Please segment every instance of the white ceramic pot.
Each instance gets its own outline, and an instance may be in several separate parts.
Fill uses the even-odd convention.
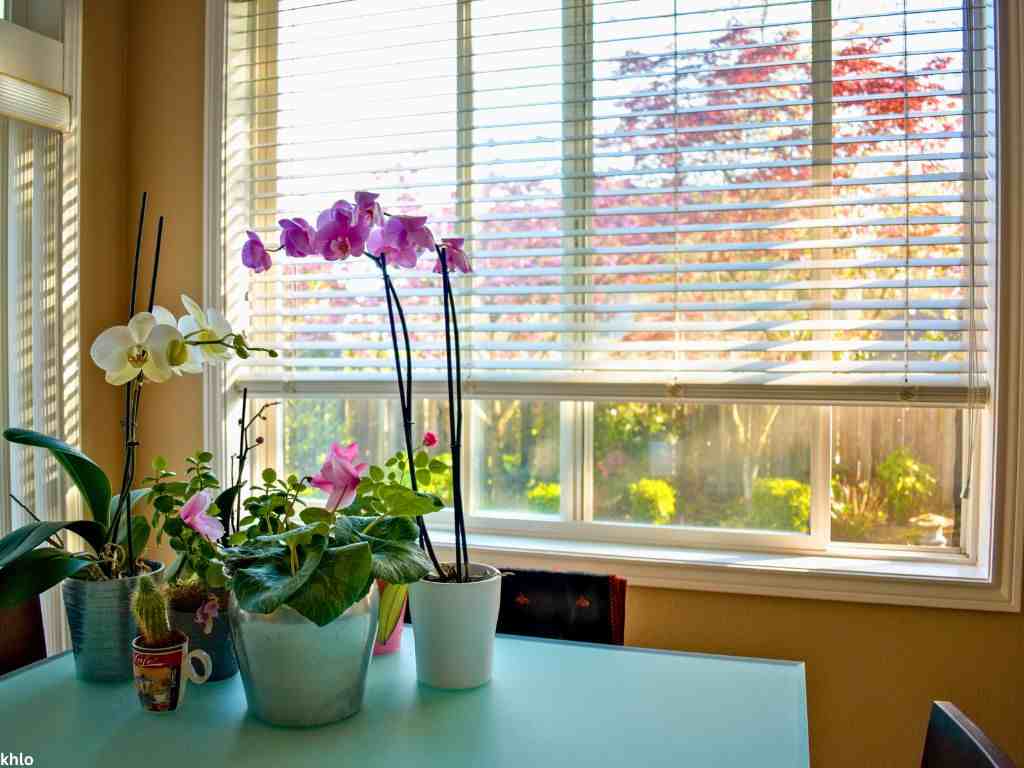
[[[494,643],[500,601],[501,573],[489,565],[470,563],[470,575],[479,580],[462,583],[422,580],[409,586],[409,598],[415,636],[414,640],[419,681],[432,687],[447,689],[467,689],[484,685],[491,679]]]

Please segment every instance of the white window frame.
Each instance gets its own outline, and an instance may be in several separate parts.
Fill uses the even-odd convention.
[[[962,514],[961,553],[944,553],[935,549],[828,543],[828,493],[812,493],[811,535],[698,529],[679,530],[590,522],[591,464],[580,456],[592,451],[590,399],[655,400],[733,403],[728,391],[667,392],[663,386],[608,389],[600,385],[548,393],[550,399],[561,399],[562,429],[562,513],[559,521],[514,517],[471,516],[467,521],[476,558],[512,567],[603,571],[625,576],[633,585],[996,611],[1020,611],[1024,564],[1024,505],[1018,503],[1024,441],[1024,333],[1024,223],[1016,216],[999,218],[999,272],[989,293],[998,318],[990,370],[994,370],[990,407],[979,420],[982,434],[974,491]],[[225,0],[207,0],[206,25],[205,237],[204,294],[207,305],[224,308],[226,268],[222,232]],[[999,1],[1000,127],[1024,125],[1024,9]],[[223,461],[230,453],[238,398],[228,391],[224,370],[211,366],[204,375],[204,418],[206,445]],[[1019,210],[1024,203],[1024,149],[1018,141],[1000,147],[999,210]],[[342,392],[328,381],[253,392],[255,396],[380,398],[394,396],[393,387],[374,385]],[[829,444],[827,407],[819,407],[815,439],[820,459],[812,464],[812,487],[827,488]],[[538,395],[528,387],[468,388],[467,397],[536,400]],[[443,519],[429,524],[441,553],[451,556],[453,538]],[[824,0],[815,3],[815,21],[827,22],[827,6]],[[464,460],[472,456],[472,424],[465,435]],[[798,394],[784,402],[795,404],[821,402]],[[477,491],[470,480],[467,507],[473,510]],[[468,23],[468,3],[462,4],[459,23]],[[566,66],[578,66],[569,46]],[[460,60],[468,60],[468,50],[459,50]],[[436,394],[419,387],[419,397]]]

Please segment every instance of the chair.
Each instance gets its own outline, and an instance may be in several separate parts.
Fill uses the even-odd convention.
[[[921,768],[1015,768],[1014,763],[969,719],[956,706],[948,702],[933,702],[925,742]]]
[[[624,645],[626,580],[616,576],[503,569],[500,607],[497,629],[498,633],[616,645]]]
[[[46,647],[40,603],[38,597],[33,597],[11,608],[0,610],[0,676],[46,657]]]

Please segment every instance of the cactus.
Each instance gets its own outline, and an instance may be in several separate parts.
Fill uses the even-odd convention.
[[[144,575],[139,578],[138,585],[132,600],[132,609],[137,621],[142,636],[147,646],[152,647],[162,647],[170,644],[173,638],[168,619],[167,604],[166,598],[150,576]]]

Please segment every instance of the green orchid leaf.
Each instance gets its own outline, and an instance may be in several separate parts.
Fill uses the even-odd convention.
[[[287,600],[287,604],[319,627],[330,623],[356,602],[365,596],[372,582],[372,569],[370,547],[364,542],[326,549],[318,566],[303,585]]]
[[[0,567],[4,567],[21,558],[61,530],[69,530],[79,535],[98,553],[102,550],[106,531],[100,523],[92,520],[82,520],[78,521],[54,522],[45,521],[28,523],[0,539]]]
[[[380,595],[377,641],[383,643],[389,639],[398,623],[402,620],[408,589],[407,584],[386,584]]]
[[[174,583],[180,576],[183,581],[187,574],[188,569],[186,563],[187,557],[182,553],[178,553],[173,561],[166,569],[164,576],[167,583]]]
[[[32,430],[10,428],[3,431],[4,438],[13,443],[46,449],[67,473],[84,498],[94,520],[104,526],[109,525],[108,509],[112,491],[108,478],[99,466],[77,449],[62,441]]]
[[[260,539],[276,539],[281,537],[260,537],[252,543],[226,551],[227,565],[231,573],[233,591],[240,607],[247,611],[264,614],[271,613],[291,598],[309,579],[317,569],[326,549],[327,541],[326,536],[313,536],[309,545],[298,547],[298,569],[292,574],[290,552],[287,546],[265,542]]]
[[[139,502],[149,494],[151,489],[137,489],[130,491],[130,503],[133,510],[137,506]],[[108,520],[112,521],[114,518],[120,503],[121,494],[114,494],[110,499],[108,506]]]
[[[151,532],[151,528],[148,520],[141,516],[136,515],[131,517],[132,541],[132,551],[136,557],[140,557],[145,550],[149,540]],[[118,533],[116,539],[116,543],[123,547],[127,547],[127,515],[120,521]]]
[[[72,556],[63,550],[49,547],[29,551],[16,561],[0,568],[0,610],[11,608],[43,592],[92,564],[90,560]]]

